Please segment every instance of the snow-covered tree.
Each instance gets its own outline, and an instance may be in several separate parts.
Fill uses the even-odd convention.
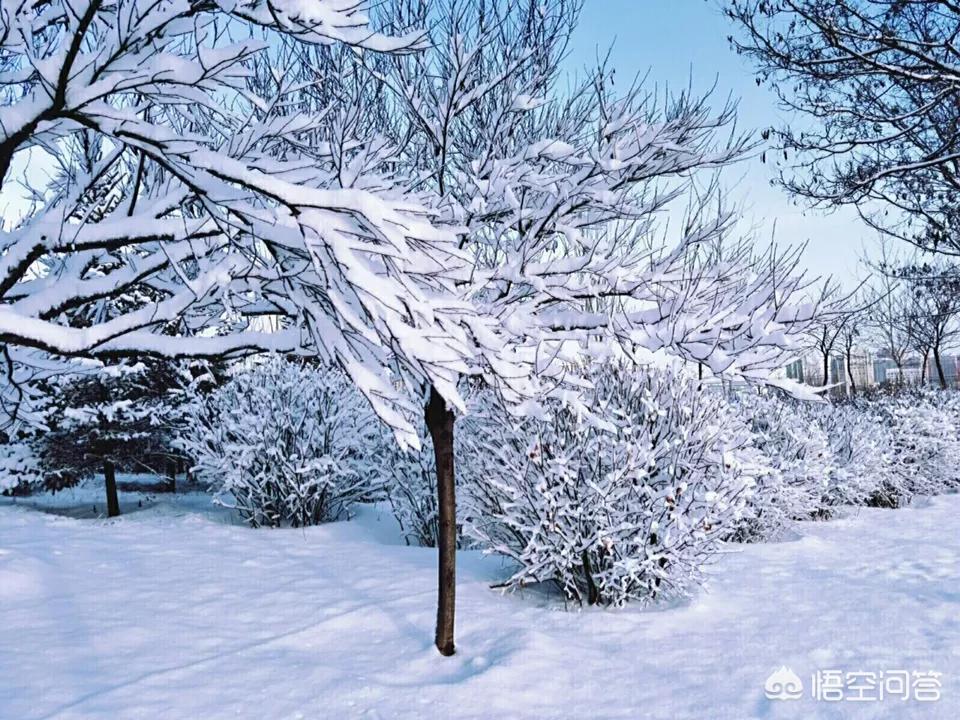
[[[940,389],[947,389],[947,381],[942,358],[946,350],[957,346],[960,341],[960,270],[957,266],[943,263],[918,262],[900,267],[898,273],[905,281],[907,286],[908,299],[902,321],[916,347],[921,351],[925,374],[928,358],[932,359]]]
[[[712,108],[709,97],[661,94],[639,84],[616,90],[613,71],[605,66],[589,71],[579,84],[564,89],[560,62],[579,16],[580,1],[398,0],[379,7],[377,15],[391,34],[402,35],[414,28],[429,27],[427,51],[402,55],[322,55],[314,60],[320,77],[327,67],[351,67],[339,96],[347,99],[344,116],[361,103],[364,117],[398,149],[390,166],[401,169],[438,215],[454,226],[470,271],[455,283],[459,295],[495,324],[495,336],[484,336],[470,367],[512,407],[529,410],[551,393],[561,393],[576,406],[578,380],[569,373],[593,340],[601,347],[620,343],[630,354],[663,351],[707,365],[713,371],[763,378],[779,361],[782,349],[807,327],[817,302],[796,302],[806,282],[794,272],[796,255],[773,253],[757,258],[746,243],[721,247],[732,226],[733,214],[717,206],[712,178],[701,187],[692,180],[699,171],[710,173],[744,156],[751,143],[733,131],[735,107]],[[453,653],[456,522],[454,460],[456,408],[427,384],[425,416],[436,454],[442,586],[437,643],[442,652]],[[670,214],[678,219],[669,231],[658,220]]]
[[[124,363],[109,366],[87,365],[80,377],[64,378],[46,388],[53,395],[45,419],[46,428],[38,442],[45,475],[48,479],[58,479],[61,487],[102,472],[105,481],[107,514],[112,517],[120,513],[117,494],[116,471],[166,473],[175,453],[167,420],[175,401],[168,389],[175,384],[178,368],[172,363],[149,359],[134,364]]]
[[[364,54],[409,52],[423,46],[422,32],[387,37],[369,28],[363,4],[348,0],[242,2],[55,0],[37,5],[5,1],[0,8],[0,194],[21,199],[22,217],[0,229],[0,341],[12,350],[3,395],[24,411],[22,379],[50,357],[229,357],[265,350],[303,353],[340,366],[403,443],[417,444],[409,383],[428,383],[443,402],[460,407],[455,384],[474,352],[493,333],[451,284],[467,272],[455,234],[442,229],[445,218],[389,166],[393,151],[372,137],[344,137],[336,108],[307,104],[296,61],[305,48],[347,44]]]
[[[881,258],[876,274],[864,291],[866,303],[866,318],[865,323],[868,337],[876,341],[885,354],[892,360],[897,370],[897,379],[896,384],[901,386],[905,383],[903,370],[911,347],[911,338],[905,318],[907,311],[908,300],[902,279],[895,276],[892,271],[894,266],[886,244],[881,242]],[[876,378],[881,384],[885,384],[885,378]]]
[[[824,284],[822,291],[826,297],[832,298],[831,312],[821,314],[812,325],[809,343],[818,356],[821,368],[821,374],[817,379],[823,387],[842,382],[840,377],[830,377],[831,359],[836,355],[846,356],[848,348],[852,352],[854,342],[859,332],[858,316],[859,308],[852,296],[844,295],[839,285],[828,279]]]
[[[416,418],[423,395],[438,471],[441,578],[437,647],[453,653],[455,517],[453,443],[455,413],[465,408],[456,388],[461,375],[480,375],[513,407],[533,407],[542,396],[578,385],[565,371],[591,338],[623,344],[629,352],[663,350],[720,371],[763,378],[812,318],[816,303],[796,301],[805,281],[793,272],[796,256],[753,256],[747,244],[720,250],[734,215],[714,208],[715,193],[694,184],[696,170],[711,172],[743,156],[750,143],[733,132],[734,107],[713,110],[707,98],[659,95],[638,86],[615,91],[612,72],[602,66],[571,92],[560,89],[560,58],[578,17],[579,3],[475,0],[400,0],[375,7],[377,33],[354,0],[213,3],[56,0],[37,8],[8,3],[0,7],[0,60],[5,81],[0,108],[0,193],[25,181],[32,189],[23,219],[0,233],[0,338],[8,346],[58,356],[235,356],[263,349],[306,354],[340,366],[404,444],[417,445]],[[656,220],[692,196],[690,211],[663,244]],[[50,165],[49,173],[30,174],[34,162]]]
[[[389,38],[370,30],[360,4],[339,0],[215,3],[169,0],[160,3],[57,0],[45,4],[4,3],[0,11],[0,184],[5,199],[19,199],[22,217],[0,231],[0,338],[8,348],[41,350],[49,356],[228,356],[266,349],[305,352],[340,365],[404,441],[416,440],[395,375],[406,369],[455,398],[454,383],[467,332],[460,323],[469,310],[443,287],[459,266],[455,237],[439,228],[414,194],[395,186],[388,174],[372,170],[346,177],[338,168],[344,153],[363,152],[365,137],[344,148],[330,143],[331,124],[323,112],[295,112],[299,87],[285,76],[283,52],[294,47],[340,43],[373,52],[407,52],[419,46],[419,34]],[[280,318],[269,333],[254,319],[264,314]],[[8,363],[8,385],[23,374]],[[392,380],[382,369],[393,366]]]
[[[207,396],[198,396],[183,419],[177,445],[191,460],[196,477],[217,491],[216,502],[236,510],[252,527],[289,525],[300,527],[336,519],[348,512],[351,503],[371,495],[380,482],[361,450],[370,446],[376,427],[361,398],[343,374],[328,367],[307,366],[273,356],[251,368],[244,369]]]

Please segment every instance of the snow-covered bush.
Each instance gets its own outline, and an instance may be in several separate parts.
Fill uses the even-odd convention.
[[[951,389],[940,393],[941,400],[940,405],[943,411],[949,415],[953,423],[960,425],[960,391]]]
[[[589,415],[552,403],[545,417],[517,419],[491,408],[463,434],[468,465],[463,474],[466,533],[483,547],[513,559],[518,567],[504,585],[514,589],[532,583],[553,582],[574,601],[617,605],[627,602],[685,593],[699,580],[701,567],[715,551],[721,539],[739,519],[752,478],[730,458],[737,448],[730,445],[732,419],[716,396],[699,392],[696,383],[679,368],[629,368],[609,363],[593,372],[594,388],[588,397]]]
[[[433,447],[428,433],[422,428],[419,434],[421,447],[419,451],[400,447],[393,436],[387,430],[380,435],[378,446],[374,452],[377,459],[376,466],[384,482],[387,498],[407,544],[436,548],[439,529],[438,505],[436,489],[436,469]]]
[[[893,450],[892,429],[873,402],[859,400],[855,401],[812,406],[808,410],[816,420],[827,438],[831,454],[832,466],[826,490],[820,500],[825,514],[833,507],[843,505],[866,505],[879,489],[886,484],[897,480]]]
[[[951,410],[951,393],[919,389],[912,389],[889,395],[879,395],[871,403],[890,439],[890,469],[867,502],[882,507],[900,507],[917,495],[933,495],[954,490],[960,486],[960,438],[956,415]]]
[[[732,537],[737,540],[752,541],[776,538],[790,521],[808,519],[823,515],[830,487],[833,459],[827,436],[804,404],[783,397],[779,394],[752,389],[739,395],[734,403],[752,433],[752,444],[770,465],[766,473],[757,473],[757,484],[749,499],[749,512]]]
[[[770,538],[788,521],[828,516],[840,505],[902,506],[917,494],[931,495],[953,490],[960,486],[960,442],[954,393],[913,389],[878,394],[835,403],[801,403],[773,394],[746,393],[737,400],[754,433],[754,444],[768,458],[776,472],[766,475],[758,474],[758,485],[751,498],[751,513],[736,537],[745,540]]]
[[[342,517],[351,503],[376,491],[377,482],[360,451],[370,445],[370,434],[380,430],[360,397],[342,373],[327,367],[305,366],[273,356],[266,361],[236,374],[229,382],[193,404],[178,438],[178,446],[192,459],[197,477],[217,490],[216,501],[235,510],[254,527],[288,524],[298,528]]]

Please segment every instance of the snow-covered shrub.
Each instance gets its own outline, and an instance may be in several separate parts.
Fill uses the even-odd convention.
[[[752,515],[741,530],[738,539],[762,539],[771,535],[779,522],[829,516],[836,505],[901,506],[917,494],[936,494],[956,489],[960,483],[960,443],[953,394],[919,389],[899,390],[892,393],[878,393],[852,400],[829,404],[801,403],[773,394],[746,393],[737,400],[755,433],[754,444],[769,458],[777,473],[759,477],[758,486],[751,499]]]
[[[900,454],[901,465],[900,470],[905,476],[913,493],[931,495],[949,491],[957,488],[960,457],[958,450],[958,427],[954,419],[941,404],[941,398],[945,396],[939,391],[918,392],[918,400],[911,402],[909,397],[903,398],[896,409],[897,429],[895,436],[896,449]]]
[[[752,389],[737,396],[735,403],[738,411],[752,432],[752,443],[769,464],[769,471],[757,475],[757,484],[749,499],[749,513],[732,538],[737,540],[752,541],[776,538],[790,521],[810,519],[824,514],[833,466],[833,460],[827,436],[804,403],[788,399],[775,392]]]
[[[940,406],[942,410],[948,414],[955,425],[960,425],[960,391],[952,389],[940,392]]]
[[[273,356],[266,361],[236,374],[229,382],[194,403],[179,436],[178,445],[193,461],[195,474],[217,491],[216,502],[235,509],[251,526],[310,525],[342,517],[351,503],[374,493],[378,482],[360,451],[370,445],[370,434],[380,430],[358,393],[341,373],[328,367],[305,366]]]
[[[811,411],[828,440],[833,466],[821,502],[824,509],[842,505],[865,505],[881,486],[895,478],[891,448],[892,439],[890,429],[872,402],[857,401],[815,406]]]
[[[467,462],[463,475],[466,533],[481,546],[515,560],[518,567],[504,585],[512,589],[533,583],[555,583],[573,601],[617,605],[633,600],[645,601],[666,595],[685,594],[700,578],[701,565],[713,555],[721,539],[739,519],[752,478],[729,459],[737,448],[730,446],[730,417],[718,397],[698,391],[697,383],[678,368],[629,368],[610,363],[596,369],[588,399],[589,415],[552,402],[545,417],[512,418],[492,407],[463,434]]]
[[[419,436],[421,447],[419,451],[401,448],[388,430],[382,433],[375,453],[377,459],[376,466],[384,481],[387,498],[407,544],[436,548],[439,529],[438,505],[436,489],[436,468],[432,443],[428,434],[422,427]]]
[[[888,395],[879,395],[871,402],[890,439],[890,470],[868,500],[869,504],[884,507],[900,507],[917,495],[932,495],[955,490],[960,486],[960,442],[958,425],[950,404],[950,393],[920,389],[911,389]]]

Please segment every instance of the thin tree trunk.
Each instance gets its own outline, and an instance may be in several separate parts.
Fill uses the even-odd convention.
[[[856,387],[852,371],[852,362],[851,353],[848,351],[846,355],[846,367],[847,373],[849,380],[849,395],[853,397],[856,393]]]
[[[588,552],[585,548],[582,553],[582,560],[585,578],[588,591],[588,603],[592,606],[598,604],[600,598],[598,589],[593,578],[593,571]]]
[[[177,465],[176,461],[172,459],[168,459],[167,463],[168,483],[168,488],[171,493],[176,493],[176,481]]]
[[[438,548],[438,603],[435,642],[437,648],[442,655],[449,656],[455,653],[454,634],[455,607],[456,539],[456,516],[454,450],[454,415],[436,389],[431,387],[429,400],[425,410],[425,420],[433,442],[436,464],[439,525]]]
[[[823,386],[829,385],[829,357],[828,353],[824,352],[823,355]]]
[[[926,384],[927,374],[927,365],[929,354],[929,350],[924,351],[922,361],[920,381],[920,385],[922,386]]]
[[[115,467],[113,461],[105,460],[103,467],[103,471],[105,483],[108,517],[115,517],[120,515],[120,511],[117,490],[115,474]]]
[[[939,348],[935,346],[933,349],[934,360],[938,375],[938,378],[941,389],[947,389],[947,384],[944,371],[942,365]]]

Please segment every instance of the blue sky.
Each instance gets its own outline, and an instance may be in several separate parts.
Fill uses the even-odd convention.
[[[595,61],[598,49],[603,53],[613,43],[611,61],[623,81],[649,71],[648,82],[681,89],[692,83],[695,90],[706,91],[716,82],[715,101],[719,107],[729,94],[739,100],[739,127],[751,131],[788,122],[791,118],[777,108],[775,96],[765,88],[757,88],[749,62],[731,50],[726,38],[736,30],[719,12],[717,0],[585,0],[583,16],[574,38],[569,64],[573,70]],[[833,275],[847,284],[862,273],[858,262],[865,249],[876,245],[877,237],[849,209],[829,213],[811,211],[791,200],[781,189],[769,185],[777,170],[757,157],[735,166],[724,176],[736,200],[745,204],[745,224],[756,225],[761,239],[769,240],[776,220],[776,239],[781,245],[809,241],[805,264],[816,275]]]

